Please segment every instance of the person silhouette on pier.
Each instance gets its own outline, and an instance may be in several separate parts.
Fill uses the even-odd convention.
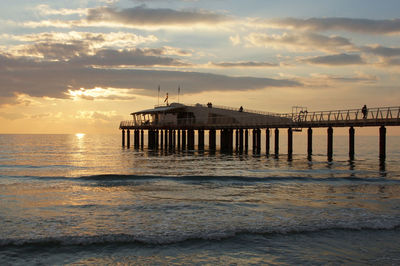
[[[366,105],[365,104],[362,108],[363,119],[366,119],[367,118],[368,110]]]
[[[243,107],[241,106],[240,105],[239,112],[243,112]]]

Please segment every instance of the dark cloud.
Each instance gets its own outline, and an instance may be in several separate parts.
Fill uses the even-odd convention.
[[[138,7],[123,9],[118,9],[111,7],[104,7],[89,9],[87,19],[90,22],[115,22],[130,25],[136,25],[140,26],[149,25],[176,25],[195,24],[199,23],[206,24],[212,24],[222,22],[228,19],[224,15],[213,13],[208,11],[196,10],[189,11],[183,10],[176,10],[164,8],[148,8],[145,6],[138,6]]]
[[[359,54],[338,54],[334,55],[322,56],[313,57],[306,59],[302,61],[307,62],[313,64],[317,64],[334,66],[351,65],[359,64],[363,64],[365,63]]]
[[[301,19],[293,18],[279,19],[271,21],[270,23],[275,24],[279,26],[289,27],[299,29],[322,31],[333,30],[338,30],[363,33],[383,34],[387,34],[400,33],[400,19],[382,20],[363,19],[349,18],[338,17],[336,18],[317,18]]]
[[[213,61],[212,65],[219,67],[229,68],[238,67],[275,67],[280,65],[275,63],[261,62],[248,61],[246,62],[226,62],[214,63]]]
[[[385,64],[391,66],[400,66],[400,58],[398,57],[396,58],[389,58],[385,60]]]
[[[22,51],[33,56],[41,56],[48,59],[66,59],[78,56],[82,54],[86,54],[89,50],[89,46],[83,42],[75,41],[72,43],[40,43],[34,44],[26,49]]]
[[[349,39],[343,37],[337,36],[326,36],[319,34],[311,33],[297,34],[289,33],[285,33],[281,35],[269,35],[261,33],[253,33],[248,35],[246,39],[248,41],[252,44],[258,46],[273,47],[279,49],[287,47],[293,49],[299,49],[299,47],[304,50],[320,50],[327,51],[337,50],[345,48],[352,47],[353,45]]]
[[[108,66],[154,66],[158,65],[167,66],[187,66],[188,64],[184,63],[179,60],[173,58],[167,57],[163,57],[155,55],[152,55],[152,50],[148,50],[136,49],[119,51],[115,50],[108,49],[104,49],[99,51],[94,55],[86,55],[74,58],[69,61],[74,64],[85,65]],[[157,54],[160,51],[156,50]]]
[[[249,90],[260,89],[268,87],[288,87],[301,86],[300,83],[292,80],[248,77],[235,77],[205,73],[181,71],[132,70],[126,69],[110,69],[87,67],[82,64],[73,63],[68,61],[36,61],[25,58],[18,58],[2,55],[0,57],[0,97],[12,97],[16,93],[24,93],[33,96],[46,96],[58,98],[63,98],[70,97],[64,93],[70,89],[88,88],[101,87],[106,88],[110,87],[117,88],[131,88],[142,89],[138,91],[144,94],[152,94],[159,83],[164,87],[169,88],[175,88],[179,83],[183,88],[182,93],[196,93],[206,91],[220,91]]]
[[[361,48],[362,51],[366,53],[370,53],[376,55],[384,57],[391,57],[400,56],[400,48],[394,48],[382,46],[378,45],[380,46],[369,47],[371,46],[365,46]]]

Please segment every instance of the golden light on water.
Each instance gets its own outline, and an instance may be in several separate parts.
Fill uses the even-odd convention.
[[[78,139],[82,139],[85,135],[85,133],[76,133],[75,135]]]

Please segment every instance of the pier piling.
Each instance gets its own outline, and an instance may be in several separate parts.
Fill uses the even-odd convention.
[[[188,150],[194,150],[195,137],[195,133],[193,129],[189,129],[188,132]]]
[[[289,127],[288,130],[288,156],[291,157],[293,153],[293,133],[292,128]]]
[[[202,130],[198,130],[198,149],[200,150],[204,150],[204,130],[200,129]]]
[[[268,127],[266,130],[266,155],[269,155],[270,153],[270,130]]]
[[[122,147],[125,147],[125,130],[122,130]]]
[[[311,127],[309,127],[307,131],[307,154],[309,159],[311,158],[313,150],[312,148],[313,144],[313,131]]]
[[[331,161],[333,157],[333,129],[332,127],[328,127],[327,131],[328,135],[327,140],[327,156],[329,161]]]
[[[379,130],[379,157],[382,161],[386,159],[386,130],[385,126],[381,126]]]
[[[275,156],[278,156],[279,154],[279,129],[277,128],[275,128],[275,143],[274,148],[275,152]]]
[[[354,160],[355,152],[355,131],[354,127],[350,127],[349,130],[349,158],[350,160]]]
[[[216,149],[216,130],[214,129],[210,129],[209,132],[209,148],[211,151],[215,151]]]
[[[127,129],[126,136],[127,140],[126,138],[127,142],[127,147],[129,150],[130,146],[130,131],[131,130]]]
[[[246,155],[248,152],[248,129],[246,129],[245,132],[245,144],[244,148]]]

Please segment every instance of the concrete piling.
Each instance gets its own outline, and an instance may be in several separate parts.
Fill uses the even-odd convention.
[[[328,127],[327,131],[328,135],[327,142],[327,156],[329,161],[331,161],[333,157],[333,129],[332,127]]]
[[[379,130],[379,157],[383,162],[386,158],[386,130],[385,126],[381,126]]]
[[[349,132],[349,156],[350,160],[354,160],[355,152],[355,132],[354,127],[350,127]]]
[[[277,128],[275,128],[275,143],[274,148],[275,152],[275,156],[278,156],[279,154],[279,129]]]

